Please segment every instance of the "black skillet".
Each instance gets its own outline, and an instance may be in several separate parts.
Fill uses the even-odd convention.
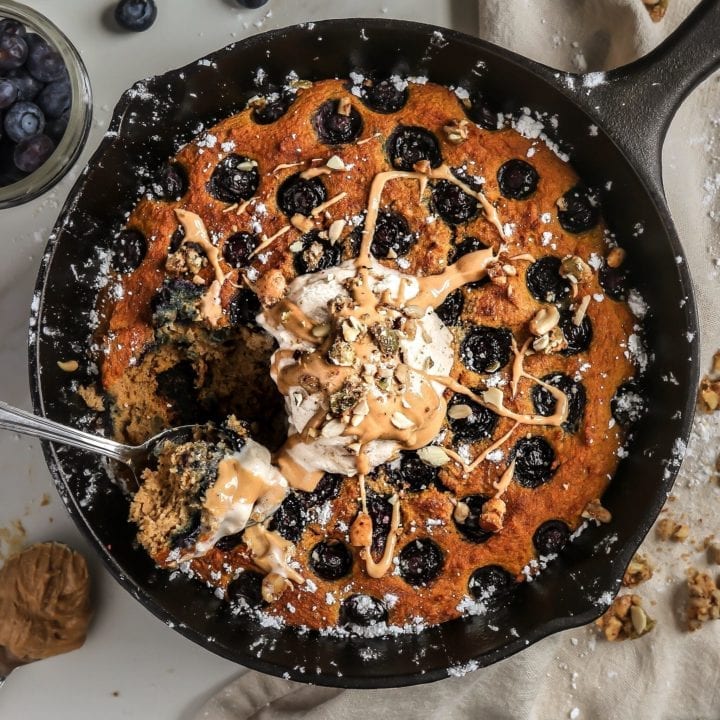
[[[155,569],[145,553],[133,547],[133,531],[127,520],[127,500],[94,457],[47,443],[43,446],[54,481],[73,519],[94,544],[117,580],[153,613],[205,648],[251,668],[301,681],[351,688],[386,687],[422,683],[447,677],[449,669],[487,666],[554,632],[588,623],[601,613],[617,590],[624,568],[653,523],[673,483],[691,426],[698,375],[697,316],[687,267],[663,194],[659,155],[664,133],[681,99],[720,63],[720,1],[704,2],[666,43],[642,60],[607,74],[603,83],[589,88],[582,78],[558,72],[477,39],[455,32],[408,22],[357,19],[329,21],[256,35],[184,68],[139,84],[120,99],[108,134],[74,188],[51,237],[42,262],[31,321],[30,375],[35,412],[69,424],[81,423],[86,414],[56,362],[86,351],[103,252],[137,196],[144,168],[154,168],[203,127],[240,109],[256,91],[252,81],[259,66],[276,82],[294,70],[303,78],[346,77],[352,69],[427,76],[435,82],[481,90],[506,112],[518,112],[524,106],[558,117],[558,132],[582,178],[597,186],[613,183],[603,200],[605,216],[628,251],[636,284],[653,309],[645,321],[648,343],[653,357],[645,381],[651,409],[636,429],[635,443],[603,499],[613,516],[612,525],[588,529],[534,582],[524,584],[491,616],[458,620],[414,634],[387,639],[341,639],[262,627],[247,619],[229,619],[221,602],[200,584]],[[361,659],[360,649],[371,648],[374,660]],[[600,128],[596,137],[589,136],[589,125]]]

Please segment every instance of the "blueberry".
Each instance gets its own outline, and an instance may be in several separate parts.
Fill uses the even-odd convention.
[[[345,544],[337,540],[330,539],[320,542],[314,546],[310,553],[310,566],[314,573],[323,579],[331,581],[337,580],[349,573],[352,567],[353,559],[352,555]]]
[[[18,93],[18,99],[22,101],[30,101],[34,100],[43,88],[44,84],[30,75],[24,67],[7,72],[7,78],[16,86]]]
[[[161,372],[156,375],[157,392],[160,397],[167,402],[178,425],[197,421],[198,409],[198,402],[196,388],[197,376],[192,364],[189,360],[183,360],[175,365]]]
[[[462,289],[457,289],[448,295],[444,301],[437,307],[435,311],[437,315],[445,325],[450,326],[458,325],[464,305],[464,298]]]
[[[43,113],[37,105],[29,102],[16,102],[6,113],[4,119],[4,128],[7,135],[12,141],[16,142],[33,137],[42,133],[45,126],[45,118]]]
[[[637,383],[633,381],[629,381],[618,388],[611,402],[611,411],[614,418],[620,425],[626,428],[630,427],[640,420],[648,412],[648,404]]]
[[[414,169],[415,164],[423,160],[427,160],[433,168],[438,167],[442,161],[440,146],[434,134],[424,128],[413,126],[399,126],[390,137],[387,142],[387,151],[393,166],[401,170],[410,171]]]
[[[253,608],[257,608],[263,604],[262,589],[262,584],[264,576],[258,572],[250,570],[243,570],[238,577],[229,583],[226,590],[228,602],[232,604],[246,604]]]
[[[247,232],[241,231],[232,235],[225,240],[222,247],[222,255],[224,260],[230,265],[235,268],[239,268],[247,265],[251,254],[260,242],[258,236]]]
[[[469,580],[468,589],[474,599],[483,601],[492,600],[496,600],[508,594],[515,584],[515,578],[506,570],[498,565],[490,565],[478,569],[474,571]]]
[[[254,104],[251,113],[252,120],[258,124],[265,125],[270,124],[276,121],[286,113],[292,101],[293,96],[286,92],[270,92],[263,103]]]
[[[541,378],[544,382],[564,392],[568,398],[568,413],[566,421],[561,425],[566,432],[576,432],[583,417],[586,405],[587,397],[584,386],[579,382],[562,373],[556,372]],[[539,414],[546,417],[551,416],[555,411],[557,402],[549,390],[540,385],[534,385],[532,392],[532,398],[535,410]]]
[[[599,219],[600,211],[599,200],[596,193],[581,185],[577,185],[564,194],[557,202],[558,208],[557,216],[561,226],[567,231],[575,234],[584,232],[595,226]]]
[[[385,466],[388,481],[396,487],[406,489],[412,492],[417,492],[439,484],[438,473],[438,468],[423,462],[415,451],[401,451],[399,458],[399,464],[393,463]]]
[[[297,494],[291,492],[285,498],[280,506],[271,518],[269,525],[269,529],[273,531],[277,531],[282,537],[294,543],[298,543],[301,537],[307,522],[307,515],[301,500]]]
[[[125,229],[120,232],[115,239],[113,247],[112,266],[117,272],[125,274],[134,271],[140,264],[146,255],[147,249],[147,242],[145,237],[140,231],[133,229]]]
[[[611,268],[607,264],[603,264],[598,273],[598,279],[602,288],[607,295],[613,299],[619,301],[624,301],[629,290],[630,281],[628,268],[625,264],[617,268]]]
[[[369,626],[388,621],[387,620],[388,615],[387,608],[383,602],[371,596],[363,594],[354,594],[345,599],[342,604],[340,612],[340,620],[342,624],[362,626]]]
[[[269,0],[236,0],[237,4],[238,4],[249,9],[256,9],[261,7],[265,5]]]
[[[56,146],[52,139],[46,135],[42,134],[20,141],[16,146],[13,153],[13,158],[15,166],[20,170],[27,173],[32,173],[44,164],[53,153]]]
[[[294,254],[294,265],[296,272],[300,275],[319,271],[339,264],[342,258],[342,248],[339,244],[332,245],[329,240],[320,238],[317,230],[313,230],[301,237],[299,241],[303,248]]]
[[[231,551],[243,542],[243,538],[244,530],[231,535],[224,536],[216,542],[214,547],[223,552],[227,552]]]
[[[388,533],[390,529],[392,514],[392,506],[387,497],[375,493],[368,489],[366,494],[367,502],[367,509],[372,521],[372,538],[371,549],[373,553],[380,554],[383,552],[385,546]]]
[[[170,162],[164,164],[161,168],[152,184],[152,187],[155,197],[161,200],[174,201],[180,200],[185,194],[188,188],[188,178],[187,173],[184,167],[178,163]]]
[[[442,570],[444,563],[444,555],[439,545],[429,538],[415,539],[405,545],[398,556],[400,577],[413,586],[426,585],[437,577]]]
[[[569,295],[571,290],[570,283],[560,276],[561,260],[553,256],[546,256],[534,262],[528,269],[526,273],[526,283],[529,291],[539,302],[557,302]]]
[[[0,70],[4,71],[19,68],[24,64],[28,55],[28,47],[24,38],[17,35],[5,34],[0,36]]]
[[[489,498],[488,496],[476,494],[467,496],[462,498],[461,502],[467,505],[469,512],[466,518],[462,522],[458,522],[453,515],[453,519],[457,530],[467,539],[476,543],[482,543],[487,541],[493,534],[481,529],[479,523],[480,518],[484,504]]]
[[[395,83],[389,80],[384,80],[377,82],[373,82],[370,86],[362,88],[361,98],[364,104],[370,109],[376,112],[387,114],[397,112],[406,104],[408,97],[408,91],[407,86],[403,89],[398,89]]]
[[[553,555],[559,553],[568,542],[570,535],[570,530],[568,526],[565,522],[558,520],[549,520],[540,525],[533,536],[533,543],[538,554],[542,556]]]
[[[185,236],[185,231],[183,226],[180,224],[171,236],[170,241],[168,248],[168,254],[173,253],[178,251],[181,246],[184,240]]]
[[[8,18],[0,20],[0,35],[4,35],[25,36],[27,32],[25,26],[20,22],[14,19]]]
[[[260,177],[257,168],[248,157],[232,154],[225,157],[215,168],[207,185],[207,192],[216,199],[228,203],[235,203],[250,199],[255,193],[259,185]]]
[[[202,287],[196,285],[189,280],[178,278],[179,279],[166,280],[164,284],[155,295],[151,303],[153,327],[160,328],[176,322],[191,322],[197,318],[197,309],[196,304],[203,292]]]
[[[507,328],[497,328],[482,326],[470,328],[462,342],[460,354],[462,362],[471,370],[480,373],[494,372],[508,364],[511,354],[512,334]]]
[[[298,173],[287,178],[280,186],[277,193],[277,202],[280,209],[289,217],[298,214],[309,216],[313,209],[327,200],[327,191],[322,181],[319,177],[304,179]]]
[[[201,513],[199,509],[191,513],[186,524],[183,528],[178,529],[170,536],[170,544],[172,548],[191,548],[195,543],[201,530]]]
[[[443,220],[450,224],[458,224],[467,222],[477,215],[479,207],[477,199],[463,191],[460,187],[446,180],[441,180],[434,185],[432,192],[432,199],[435,210]]]
[[[499,126],[499,112],[492,102],[491,103],[482,92],[476,91],[471,95],[469,107],[466,108],[466,113],[471,120],[486,130],[497,130]]]
[[[343,479],[343,476],[335,474],[325,473],[315,488],[312,492],[300,492],[298,493],[306,508],[316,507],[328,501],[336,498],[339,494]]]
[[[397,256],[402,257],[410,251],[415,239],[405,218],[399,213],[383,210],[378,215],[371,245],[371,253],[377,258],[386,258],[392,251]]]
[[[521,485],[528,488],[535,488],[551,479],[555,472],[555,452],[548,442],[540,436],[534,435],[519,440],[513,448],[510,457],[516,461],[514,479]]]
[[[11,106],[18,98],[18,93],[17,86],[8,79],[2,78],[0,81],[0,109],[5,109]]]
[[[335,145],[346,143],[353,141],[362,133],[363,124],[362,118],[354,107],[350,107],[348,114],[343,114],[338,111],[340,101],[334,100],[327,100],[318,110],[313,119],[313,125],[321,141],[326,144]]]
[[[252,327],[256,326],[256,317],[261,311],[261,307],[260,302],[256,294],[247,288],[241,288],[233,297],[229,303],[228,312],[231,324],[234,326],[247,326]]]
[[[59,52],[42,39],[30,41],[28,35],[28,45],[30,49],[28,53],[26,67],[28,71],[36,80],[47,83],[62,79],[67,72],[63,59]]]
[[[591,320],[586,314],[580,324],[576,325],[574,321],[574,313],[566,310],[561,313],[559,325],[567,342],[567,347],[561,351],[564,356],[571,356],[588,350],[593,338],[593,332]]]
[[[448,412],[452,408],[459,405],[469,407],[470,413],[467,417],[459,418],[453,418],[448,414],[448,423],[452,431],[455,442],[473,442],[491,436],[498,422],[498,416],[491,410],[475,402],[464,395],[458,393],[453,396],[448,403]]]
[[[511,159],[503,164],[499,169],[497,173],[497,180],[501,193],[507,198],[517,200],[527,199],[536,190],[539,179],[539,175],[533,166],[521,159]]]
[[[145,31],[151,27],[155,21],[157,16],[157,9],[154,0],[121,0],[117,5],[114,12],[114,16],[117,23],[123,28],[130,31],[137,32]]]
[[[41,91],[37,97],[36,103],[48,118],[57,118],[69,111],[72,100],[72,93],[69,78],[63,78],[63,79],[50,83]]]

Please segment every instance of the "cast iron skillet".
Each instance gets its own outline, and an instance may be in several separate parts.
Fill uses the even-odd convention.
[[[604,195],[604,214],[629,252],[636,283],[652,308],[645,329],[653,358],[645,380],[651,409],[637,428],[633,451],[623,462],[603,501],[614,517],[611,526],[587,529],[537,581],[523,584],[504,606],[489,616],[454,621],[410,635],[387,639],[340,639],[259,626],[246,618],[229,619],[220,601],[195,582],[155,569],[144,552],[133,547],[133,529],[127,521],[127,501],[95,458],[45,442],[45,455],[55,482],[72,517],[97,548],[117,580],[156,615],[205,648],[254,669],[300,681],[354,688],[401,686],[438,680],[453,672],[489,665],[552,633],[589,622],[601,613],[617,591],[624,568],[654,521],[672,485],[691,426],[698,375],[697,315],[687,266],[663,196],[659,154],[665,131],[681,99],[720,63],[720,2],[704,2],[666,43],[641,61],[607,74],[602,84],[556,71],[466,35],[415,23],[383,20],[336,20],[269,32],[225,48],[203,61],[138,84],[120,99],[109,132],[70,195],[43,257],[31,319],[30,374],[35,411],[71,425],[79,423],[85,412],[56,361],[77,356],[87,348],[101,262],[99,254],[136,200],[143,167],[155,167],[202,127],[241,109],[253,93],[256,68],[263,67],[271,80],[280,81],[293,69],[302,78],[346,77],[354,69],[428,76],[434,82],[480,89],[501,102],[503,111],[516,112],[524,106],[558,116],[560,135],[583,179],[601,187],[610,179],[613,188]],[[358,651],[369,646],[375,659],[363,660]],[[600,128],[596,138],[589,135],[589,125]]]

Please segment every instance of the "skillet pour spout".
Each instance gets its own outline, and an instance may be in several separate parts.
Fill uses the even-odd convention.
[[[30,379],[35,412],[73,426],[87,421],[86,411],[67,391],[67,376],[57,366],[57,358],[73,356],[77,347],[88,347],[96,329],[92,313],[98,293],[97,280],[108,238],[137,200],[138,168],[158,166],[197,130],[237,111],[258,91],[254,83],[258,67],[272,83],[281,84],[291,71],[306,79],[348,76],[351,71],[427,76],[433,82],[467,88],[496,99],[503,112],[521,114],[524,107],[558,117],[558,135],[571,151],[571,162],[589,185],[612,188],[603,193],[603,211],[628,255],[638,288],[650,307],[645,330],[651,359],[644,381],[652,407],[636,428],[631,454],[624,459],[602,502],[613,514],[611,545],[607,528],[589,527],[535,582],[522,584],[504,605],[485,616],[466,618],[385,639],[303,634],[286,627],[263,627],[251,617],[230,616],[219,601],[186,576],[173,577],[159,570],[135,544],[125,496],[110,480],[106,468],[87,453],[45,442],[43,452],[67,509],[120,583],[158,617],[209,650],[250,668],[299,681],[349,688],[381,688],[424,683],[492,664],[555,632],[588,623],[603,612],[617,590],[626,565],[653,524],[674,482],[691,427],[698,376],[697,316],[687,264],[675,261],[683,253],[663,196],[659,162],[661,141],[678,102],[720,62],[720,2],[709,0],[701,4],[668,42],[639,62],[606,74],[601,84],[558,72],[468,35],[443,29],[444,43],[432,42],[438,28],[410,22],[360,19],[332,20],[277,30],[247,38],[188,66],[142,82],[120,98],[109,131],[72,191],[46,249],[37,282],[29,346]],[[600,128],[596,138],[587,136],[590,123]],[[662,381],[671,372],[677,384]],[[362,660],[369,649],[374,662]],[[99,490],[88,496],[90,484]]]

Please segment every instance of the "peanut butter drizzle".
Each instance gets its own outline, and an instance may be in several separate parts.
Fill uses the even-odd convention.
[[[269,237],[263,236],[261,243],[250,253],[249,258],[253,258],[272,244],[277,239],[289,231],[293,227],[290,225],[285,225],[273,235]]]
[[[198,215],[189,211],[178,208],[176,208],[175,213],[185,232],[182,244],[190,243],[194,243],[200,246],[203,250],[215,272],[216,280],[222,285],[226,277],[220,265],[219,258],[219,249],[211,243],[204,223]]]
[[[518,427],[520,423],[516,421],[512,428],[500,438],[483,451],[478,456],[472,463],[468,465],[459,454],[449,448],[443,448],[446,454],[463,467],[465,473],[471,472],[493,452],[501,447],[507,442]]]
[[[324,211],[333,205],[342,200],[347,196],[347,192],[343,191],[312,209],[311,213],[311,217],[316,217]]]
[[[216,279],[211,284],[209,288],[203,295],[200,302],[200,310],[203,317],[208,320],[211,326],[216,327],[223,314],[220,297],[221,283]]]
[[[502,496],[509,486],[513,479],[517,460],[513,459],[509,466],[508,466],[499,480],[493,483],[493,486],[496,491],[494,497],[498,498]]]
[[[265,311],[265,314],[276,327],[283,326],[291,333],[297,337],[313,345],[317,345],[322,342],[320,337],[312,334],[312,330],[315,324],[307,316],[297,305],[288,299],[284,299]]]
[[[293,582],[300,584],[304,583],[304,577],[288,565],[295,551],[295,546],[289,541],[284,539],[276,532],[269,531],[263,524],[257,524],[246,529],[243,536],[244,541],[256,566],[267,574],[262,583],[262,590],[263,596],[268,602],[277,598],[281,592]]]

